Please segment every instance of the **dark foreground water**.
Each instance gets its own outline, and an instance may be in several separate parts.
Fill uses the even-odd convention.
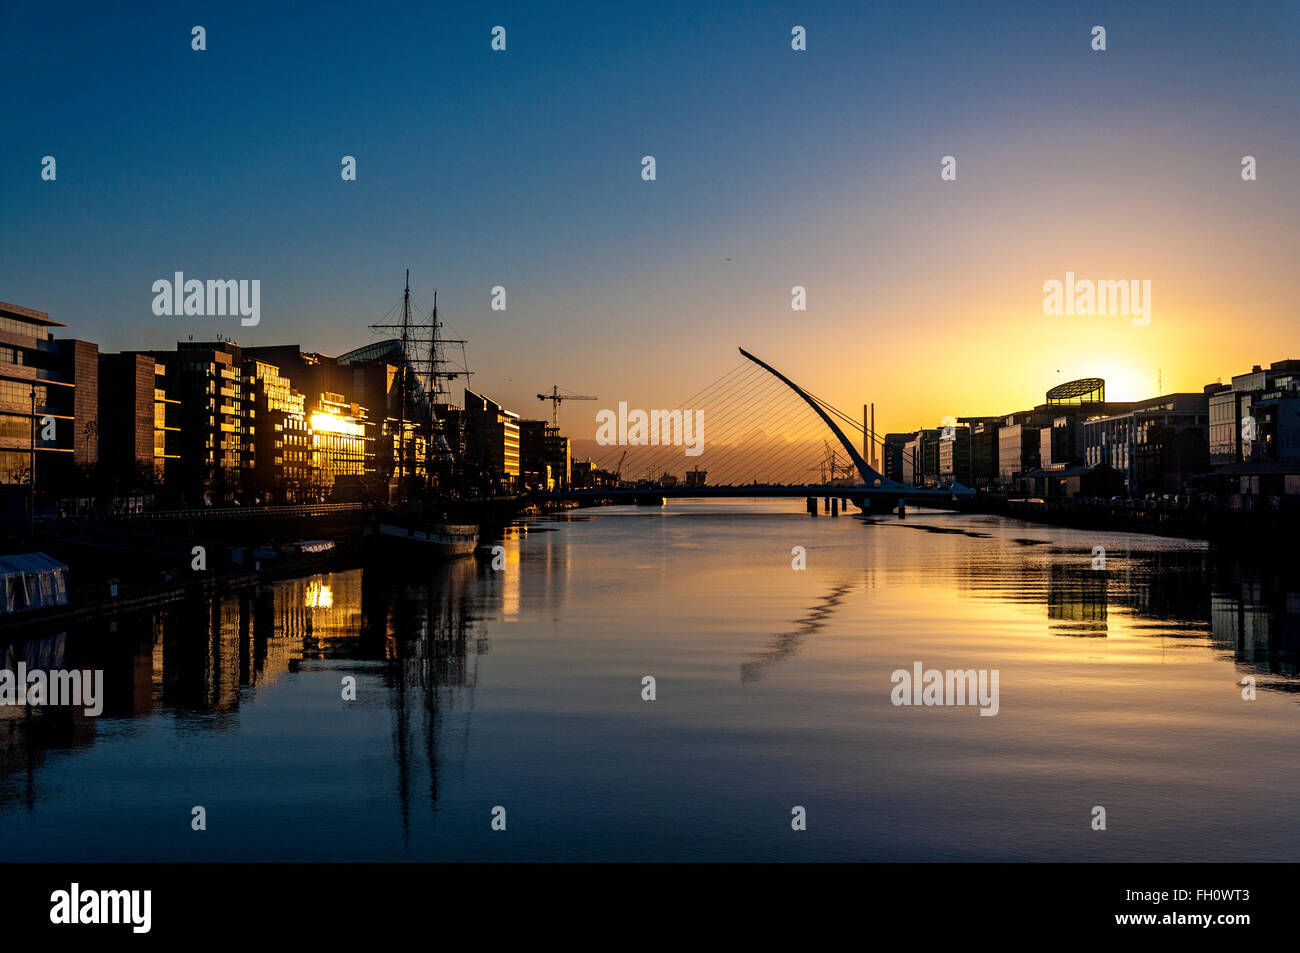
[[[106,670],[105,712],[96,719],[65,709],[0,708],[0,852],[6,860],[525,860],[1293,860],[1300,851],[1299,585],[1268,571],[1214,560],[1201,543],[1057,529],[988,518],[913,513],[906,521],[809,518],[789,502],[677,503],[662,510],[616,508],[531,524],[507,541],[504,571],[483,558],[399,572],[370,569],[311,576],[19,643],[0,635],[8,663]],[[891,672],[922,667],[999,671],[998,714],[967,706],[894,706]],[[190,829],[194,806],[206,808],[207,830]],[[356,677],[356,701],[341,699],[344,676]],[[793,807],[806,809],[807,830],[791,830]],[[645,675],[656,678],[656,700],[642,700]],[[806,571],[792,569],[794,546],[805,547]],[[1106,571],[1092,570],[1095,546],[1105,547]],[[506,808],[506,830],[491,829],[495,807]],[[1106,831],[1092,830],[1096,806],[1106,809]],[[1254,701],[1241,697],[1248,675],[1257,686]]]

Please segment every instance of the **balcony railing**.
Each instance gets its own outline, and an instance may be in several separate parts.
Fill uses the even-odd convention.
[[[134,521],[142,520],[211,519],[231,519],[257,517],[307,517],[362,510],[370,504],[357,502],[351,503],[217,507],[196,507],[180,509],[142,511],[135,513],[123,514],[120,518]]]

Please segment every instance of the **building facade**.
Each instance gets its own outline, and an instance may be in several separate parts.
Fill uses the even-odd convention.
[[[971,486],[978,489],[993,489],[1000,483],[999,454],[999,433],[1001,426],[1001,418],[994,420],[985,420],[969,424],[971,428]]]
[[[881,448],[882,466],[882,475],[888,479],[898,483],[909,482],[905,479],[904,466],[904,459],[907,446],[916,433],[890,433],[885,435]]]
[[[521,479],[520,452],[520,420],[519,415],[504,409],[501,405],[465,387],[464,401],[466,452],[467,463],[478,471],[493,488],[500,492],[512,492],[519,486]]]
[[[519,425],[521,481],[525,487],[552,490],[562,489],[567,485],[570,468],[570,440],[561,435],[558,427],[550,425],[546,420],[520,420]]]
[[[969,426],[960,423],[955,426],[941,430],[937,448],[937,471],[939,480],[953,481],[969,487],[972,482],[972,433]]]
[[[36,492],[70,492],[77,467],[91,467],[98,458],[97,424],[98,408],[98,346],[85,341],[52,339],[52,328],[64,326],[44,312],[0,301],[0,485],[26,486],[31,478],[31,469],[34,462]]]
[[[1165,491],[1169,485],[1163,468],[1170,467],[1174,486],[1179,486],[1197,472],[1203,472],[1209,461],[1197,451],[1198,445],[1208,442],[1210,393],[1171,393],[1135,403],[1128,412],[1097,417],[1084,422],[1085,461],[1088,466],[1107,465],[1122,474],[1129,495]]]
[[[1274,362],[1266,369],[1256,364],[1249,372],[1233,376],[1230,385],[1222,385],[1209,395],[1209,440],[1212,466],[1221,467],[1254,459],[1258,427],[1254,407],[1255,401],[1269,399],[1272,395],[1287,391],[1300,372],[1300,360],[1289,359]]]
[[[180,401],[167,395],[166,367],[151,355],[137,352],[99,355],[98,421],[95,430],[99,445],[99,460],[108,478],[136,486],[165,484],[172,477],[180,459],[181,439]]]

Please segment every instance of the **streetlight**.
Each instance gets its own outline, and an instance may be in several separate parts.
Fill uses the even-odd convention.
[[[35,470],[36,432],[36,392],[35,383],[33,382],[30,389],[31,412],[31,437],[29,475],[29,538],[34,539],[35,503],[35,480],[36,474]]]

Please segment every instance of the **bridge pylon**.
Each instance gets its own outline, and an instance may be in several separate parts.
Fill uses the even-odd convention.
[[[821,404],[796,384],[773,367],[742,348],[737,348],[744,357],[767,371],[785,384],[809,405],[835,435],[853,462],[869,490],[894,490],[916,496],[918,488],[889,479],[878,472],[867,462],[840,428],[825,411]],[[954,482],[940,491],[922,491],[925,495],[936,496],[942,493],[951,493],[953,499],[974,496],[974,490]],[[865,512],[867,507],[860,503]]]

